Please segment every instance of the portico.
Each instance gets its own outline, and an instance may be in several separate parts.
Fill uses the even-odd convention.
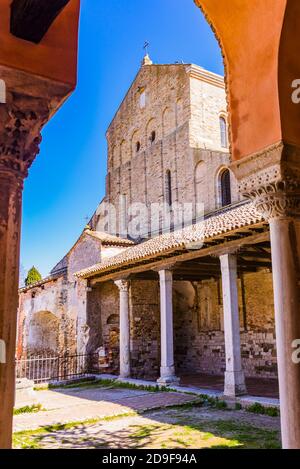
[[[157,379],[161,385],[178,385],[181,376],[198,375],[224,376],[224,395],[230,397],[246,394],[245,375],[254,379],[272,377],[276,382],[274,355],[272,346],[273,338],[270,328],[257,333],[253,324],[250,286],[271,277],[271,256],[268,225],[262,220],[255,223],[236,227],[217,235],[204,237],[201,249],[197,242],[197,226],[183,229],[174,247],[173,234],[159,236],[144,243],[145,252],[158,243],[167,244],[167,238],[172,239],[173,247],[165,254],[163,246],[147,259],[143,258],[143,245],[131,247],[126,254],[119,254],[115,268],[111,260],[80,272],[76,274],[87,279],[91,288],[114,281],[118,288],[120,344],[119,370],[121,378]],[[198,233],[208,230],[213,221],[208,218]],[[217,215],[222,224],[234,214]],[[251,204],[244,204],[243,212],[250,210]],[[146,301],[142,300],[145,290],[149,292]],[[250,304],[248,319],[246,308],[246,302]],[[128,259],[129,251],[132,251],[132,263]],[[261,321],[268,321],[262,317]]]

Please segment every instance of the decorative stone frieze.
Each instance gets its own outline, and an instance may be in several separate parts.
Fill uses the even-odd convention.
[[[39,146],[42,139],[40,131],[49,118],[50,114],[50,110],[46,100],[14,94],[7,104],[1,105],[0,110],[0,169],[1,173],[12,174],[18,178],[22,179],[26,178],[29,169],[36,156],[39,152]]]
[[[129,281],[125,279],[121,279],[114,282],[118,288],[121,292],[128,292],[129,288]]]
[[[239,190],[242,195],[252,200],[255,205],[257,210],[263,215],[266,220],[283,217],[300,217],[300,148],[280,142],[265,149],[264,151],[251,155],[243,160],[232,163],[231,168],[235,174],[239,182]]]

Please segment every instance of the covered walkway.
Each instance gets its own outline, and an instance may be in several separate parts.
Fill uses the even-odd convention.
[[[224,389],[224,375],[222,376],[202,374],[185,374],[180,376],[180,382],[182,386],[187,387],[206,389],[216,391],[222,392]],[[249,395],[253,396],[277,399],[279,399],[279,391],[278,380],[274,379],[256,378],[251,378],[245,378],[246,383],[246,387]]]

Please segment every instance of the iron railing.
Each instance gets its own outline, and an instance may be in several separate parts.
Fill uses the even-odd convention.
[[[32,356],[16,360],[16,378],[19,379],[26,378],[35,382],[36,383],[45,383],[53,381],[62,381],[74,378],[78,378],[86,376],[86,375],[99,372],[99,354],[91,354],[83,355],[44,356]]]

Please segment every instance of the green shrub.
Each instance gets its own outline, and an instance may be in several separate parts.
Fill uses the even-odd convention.
[[[16,415],[27,413],[34,413],[43,410],[42,405],[40,404],[34,404],[30,406],[27,406],[29,405],[20,408],[14,409],[13,414]]]
[[[34,265],[28,272],[27,277],[25,280],[25,285],[28,286],[29,286],[42,280],[42,277],[38,270],[37,270]]]
[[[247,411],[250,412],[258,414],[267,415],[273,417],[278,417],[279,415],[279,409],[275,407],[266,407],[262,405],[259,403],[254,403],[246,408]]]

